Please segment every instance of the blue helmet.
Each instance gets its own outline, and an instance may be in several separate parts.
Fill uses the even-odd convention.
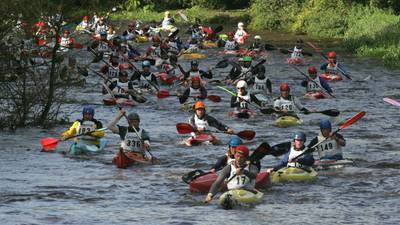
[[[142,67],[150,67],[151,65],[150,61],[146,60],[142,62]]]
[[[87,106],[83,108],[82,114],[89,114],[93,116],[94,116],[95,112],[94,108],[90,107],[91,106]]]
[[[294,140],[302,140],[304,143],[306,140],[306,134],[303,132],[299,131],[297,132],[296,132],[294,136]]]
[[[235,136],[231,138],[229,142],[229,146],[232,147],[236,147],[242,144],[243,143],[241,139]]]
[[[331,122],[327,119],[321,119],[320,122],[320,129],[331,129],[332,127]]]

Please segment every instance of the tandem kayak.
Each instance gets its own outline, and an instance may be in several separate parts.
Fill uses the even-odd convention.
[[[132,107],[136,105],[136,104],[133,100],[122,98],[118,98],[120,99],[115,100],[111,98],[109,99],[103,99],[103,101],[104,105],[111,106],[119,104],[123,104],[121,105],[126,106]]]
[[[213,135],[209,134],[198,134],[200,135],[196,135],[196,137],[191,137],[187,139],[184,143],[187,147],[195,146],[199,145],[203,143],[208,144],[212,143],[213,144],[218,144],[219,140]]]
[[[89,154],[98,153],[102,152],[105,148],[107,143],[107,140],[103,139],[100,139],[100,144],[99,146],[92,144],[89,143],[83,140],[79,140],[79,141],[72,144],[71,145],[68,153],[72,155]]]
[[[307,92],[304,96],[305,98],[314,99],[322,99],[326,97],[324,93],[321,91],[317,91],[315,92]]]
[[[261,202],[264,194],[261,192],[255,189],[251,190],[239,189],[235,189],[237,190],[231,190],[224,193],[220,196],[219,200],[219,204],[225,209],[233,209],[238,207],[245,206],[258,203]]]
[[[189,187],[190,192],[195,193],[204,193],[202,194],[208,193],[212,185],[215,181],[217,179],[218,175],[217,173],[210,173],[196,178],[190,182]],[[270,178],[270,174],[269,173],[265,171],[261,171],[261,172],[257,174],[255,187],[259,189],[265,189],[271,186]],[[227,190],[227,187],[225,183],[221,188],[222,192],[223,191]]]
[[[304,182],[311,181],[315,180],[318,174],[315,170],[311,168],[307,168],[307,172],[305,168],[289,167],[285,167],[271,174],[271,181],[274,185],[274,183],[291,182]]]
[[[207,58],[207,55],[206,55],[202,53],[183,53],[180,57],[180,59],[188,60],[195,59],[202,59]]]
[[[340,160],[316,160],[313,166],[316,170],[322,170],[339,169],[349,165],[353,165],[354,163],[354,161],[350,159],[344,159]]]
[[[123,168],[123,169],[136,163],[141,164],[153,164],[158,163],[158,160],[155,158],[150,159],[146,158],[143,154],[140,153],[123,151],[121,148],[115,157],[114,156],[113,163],[119,168]]]
[[[230,112],[229,111],[229,116],[239,118],[247,119],[251,117],[254,117],[256,114],[256,112],[252,110],[247,109],[243,109],[241,110],[237,110]]]
[[[300,66],[306,66],[310,64],[303,58],[287,58],[286,61],[287,64],[295,65]]]
[[[301,125],[303,122],[303,120],[293,116],[282,116],[275,120],[275,126],[282,128],[288,127],[291,126]]]
[[[325,80],[330,81],[341,81],[343,79],[341,75],[339,74],[329,74],[323,73],[325,74],[321,74],[320,77],[321,77]]]

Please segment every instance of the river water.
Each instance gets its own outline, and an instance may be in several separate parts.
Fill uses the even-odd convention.
[[[348,118],[363,110],[367,112],[365,118],[341,132],[348,142],[344,150],[345,157],[354,159],[356,165],[332,172],[321,172],[314,183],[296,183],[274,186],[265,192],[263,203],[251,208],[227,211],[218,207],[217,200],[208,205],[202,203],[205,196],[189,194],[187,185],[180,180],[183,173],[196,169],[209,169],[218,156],[225,154],[226,146],[203,146],[187,148],[178,144],[184,138],[176,132],[175,123],[186,122],[190,114],[180,110],[175,97],[159,100],[152,98],[152,102],[127,110],[138,112],[141,117],[141,126],[150,132],[153,154],[162,161],[159,165],[137,165],[124,170],[117,168],[110,162],[118,149],[119,137],[107,131],[106,139],[110,142],[104,154],[87,157],[70,157],[60,153],[67,150],[71,142],[61,143],[54,154],[40,152],[39,138],[50,136],[57,137],[68,126],[60,126],[47,130],[36,128],[19,129],[16,133],[1,133],[0,140],[2,144],[0,162],[0,224],[235,224],[400,224],[400,163],[399,108],[383,103],[382,98],[389,96],[400,99],[398,78],[400,72],[384,69],[372,60],[360,59],[350,55],[339,54],[354,79],[331,84],[338,98],[315,101],[302,99],[302,103],[309,108],[324,109],[335,108],[341,111],[342,118]],[[240,120],[228,117],[230,96],[213,86],[208,86],[209,94],[218,94],[224,99],[219,103],[206,102],[212,110],[211,114],[236,130],[251,129],[257,132],[256,139],[249,144],[253,149],[264,140],[274,144],[290,140],[295,131],[304,130],[310,141],[318,132],[317,122],[322,114],[300,115],[306,123],[301,127],[275,128],[271,117],[260,114],[248,120]],[[73,120],[80,118],[82,105],[89,103],[96,108],[96,117],[106,125],[117,115],[116,107],[102,106],[101,86],[99,78],[92,74],[84,87],[75,88],[67,94],[71,101],[63,107],[63,111]],[[303,77],[285,64],[286,55],[274,51],[268,55],[267,74],[272,79],[274,95],[278,95],[279,82],[287,81],[291,85],[293,95],[302,96],[305,90],[299,84]],[[208,50],[209,59],[200,61],[200,67],[206,69],[222,58],[214,50]],[[278,159],[267,155],[262,161],[263,169],[278,163]],[[322,62],[318,56],[314,56],[311,64],[319,66]],[[224,76],[225,70],[215,70],[216,78]],[[219,134],[222,143],[227,143],[229,136]],[[81,52],[82,61],[87,60],[88,53]],[[189,65],[187,61],[182,65],[188,69]],[[95,69],[101,65],[92,65]]]

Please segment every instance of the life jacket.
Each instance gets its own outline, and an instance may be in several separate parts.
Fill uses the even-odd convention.
[[[201,88],[200,87],[196,89],[195,89],[191,87],[190,86],[190,91],[189,95],[192,96],[200,96],[201,94],[201,90],[200,92]]]
[[[247,91],[247,94],[243,96],[244,95],[237,94],[238,97],[236,98],[236,102],[239,102],[240,104],[239,108],[237,109],[248,109],[248,103],[246,103],[251,101],[249,100],[251,100],[249,91]],[[240,102],[240,98],[244,99]]]
[[[124,151],[133,152],[144,153],[143,144],[143,143],[139,138],[138,136],[143,137],[142,136],[142,129],[139,129],[138,131],[138,135],[133,131],[132,132],[128,130],[125,135],[121,142],[121,147]]]
[[[303,150],[298,151],[294,149],[294,145],[293,142],[290,149],[289,158],[287,159],[292,159],[303,153],[306,149],[305,147]],[[289,163],[288,162],[287,167],[306,167],[304,166],[296,161],[296,162]]]
[[[236,50],[237,44],[234,40],[232,41],[227,40],[225,43],[224,49],[227,50]]]
[[[108,72],[107,74],[109,78],[118,78],[120,70],[119,65],[119,64],[116,66],[114,66],[110,64],[110,66],[108,68]]]
[[[95,27],[95,33],[98,34],[102,33],[103,32],[107,32],[108,28],[106,24],[101,25],[97,24]]]
[[[72,38],[70,37],[65,38],[67,37],[61,37],[59,43],[61,48],[68,48],[71,43],[72,43]]]
[[[316,146],[320,159],[329,158],[336,155],[342,155],[343,153],[340,145],[337,144],[337,141],[330,137],[325,141],[320,144],[321,145]],[[320,132],[317,138],[318,140],[318,142],[320,142],[326,138],[320,133],[322,132]]]
[[[249,36],[249,34],[244,30],[238,29],[235,34],[235,38],[236,42],[240,44],[244,44],[246,40]]]
[[[205,115],[203,119],[197,118],[199,117],[195,114],[193,117],[195,126],[197,127],[195,128],[200,128],[206,130],[207,130],[207,129],[209,126],[208,121],[204,118],[206,118]]]
[[[117,86],[111,91],[115,94],[113,95],[117,95],[120,98],[129,98],[129,94],[128,94],[123,90],[128,90],[128,88],[129,82],[123,82],[119,81],[119,78],[117,81]]]
[[[77,128],[77,134],[82,134],[93,131],[96,129],[96,125],[95,121],[83,120],[77,120],[80,122]],[[93,141],[91,140],[96,140],[96,138],[92,136],[88,135],[84,135],[80,137],[80,138],[84,140],[88,140]]]
[[[310,79],[307,83],[307,87],[306,88],[307,92],[314,92],[321,91],[321,88],[320,87],[322,86],[320,80],[318,76],[314,79],[312,80],[315,82],[310,81]]]
[[[235,163],[231,163],[230,165],[231,169],[229,178],[227,179],[230,180],[227,184],[228,191],[229,190],[239,189],[246,188],[253,188],[255,185],[255,180],[248,177],[242,171],[241,175],[236,175],[236,169]],[[249,164],[242,170],[246,170],[249,171],[250,164]]]
[[[295,105],[292,96],[289,96],[289,100],[282,97],[277,98],[274,102],[274,107],[279,108],[279,110],[288,110],[288,112],[294,112]]]
[[[291,57],[292,59],[303,58],[303,52],[302,54],[303,49],[301,48],[297,48],[297,46],[295,46],[291,55]]]
[[[103,52],[103,53],[111,51],[110,50],[110,48],[107,42],[103,41],[99,41],[99,46],[98,44],[97,51],[99,52]]]
[[[334,64],[336,65],[331,65],[329,62],[326,68],[325,73],[330,74],[337,75],[339,74],[338,67],[337,68],[338,63]]]
[[[165,17],[164,18],[162,22],[162,28],[165,29],[169,29],[172,24],[173,24],[172,19],[173,18]]]

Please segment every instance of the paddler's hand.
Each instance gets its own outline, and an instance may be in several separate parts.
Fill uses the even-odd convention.
[[[216,171],[216,169],[214,168],[210,170],[210,173],[215,173]]]
[[[145,140],[143,144],[143,146],[146,150],[150,150],[150,144],[148,140]]]
[[[271,173],[275,170],[273,168],[269,168],[265,171],[268,173]]]
[[[212,201],[213,197],[212,193],[208,193],[208,195],[207,195],[205,200],[204,203],[208,203]]]
[[[241,168],[237,168],[236,170],[236,174],[237,176],[241,175]]]
[[[60,140],[62,141],[66,140],[67,136],[61,135]]]
[[[294,163],[298,160],[294,159],[290,159],[289,158],[288,163]]]
[[[228,135],[229,134],[234,134],[234,133],[233,129],[229,128],[227,130]]]

